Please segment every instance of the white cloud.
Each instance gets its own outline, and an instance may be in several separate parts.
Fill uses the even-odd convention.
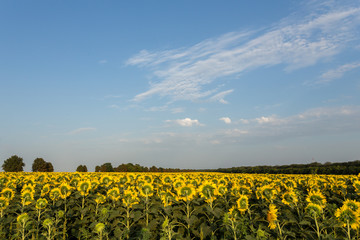
[[[210,96],[210,101],[219,101],[219,102],[224,104],[228,104],[228,103],[225,99],[224,101],[225,96],[233,92],[234,90],[232,89],[230,90],[223,91],[219,93],[218,93],[211,97]]]
[[[229,117],[223,117],[218,120],[220,120],[227,124],[231,124],[232,121],[231,120]]]
[[[320,80],[315,83],[326,83],[336,79],[342,78],[344,74],[352,70],[360,67],[360,62],[352,62],[354,63],[345,64],[340,66],[335,69],[330,70],[324,73],[320,76]]]
[[[204,124],[202,124],[196,119],[185,118],[183,119],[171,120],[167,120],[164,122],[170,123],[174,123],[181,126],[186,127],[198,126],[202,126]]]
[[[94,131],[96,130],[96,128],[90,127],[87,127],[83,128],[79,128],[71,131],[66,134],[73,135],[83,133],[83,132]]]
[[[288,71],[313,65],[337,54],[345,48],[347,43],[355,38],[354,33],[360,24],[359,14],[360,8],[332,8],[326,12],[319,13],[315,10],[307,16],[289,21],[282,21],[265,31],[251,32],[234,32],[225,34],[217,38],[207,39],[191,47],[161,51],[154,51],[142,50],[136,55],[127,60],[125,64],[148,68],[159,81],[150,84],[150,89],[135,96],[132,100],[139,101],[157,94],[163,97],[170,97],[173,101],[180,100],[191,100],[204,99],[217,100],[223,103],[227,103],[221,95],[229,94],[231,90],[218,93],[218,89],[205,89],[209,84],[223,77],[236,76],[243,72],[261,67],[283,64]]]

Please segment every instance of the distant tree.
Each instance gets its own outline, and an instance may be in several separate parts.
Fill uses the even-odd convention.
[[[25,166],[25,163],[24,163],[22,158],[17,156],[18,155],[14,155],[9,158],[5,160],[2,166],[2,169],[6,172],[19,172],[23,171],[23,167]]]
[[[47,162],[42,158],[36,158],[33,163],[32,166],[32,171],[35,172],[53,172],[54,170],[52,163],[48,162]]]
[[[100,172],[100,166],[96,166],[95,168],[95,172]]]
[[[100,166],[100,170],[98,171],[103,172],[114,172],[114,169],[111,163],[105,163]]]
[[[87,166],[85,165],[79,165],[76,170],[78,172],[87,172],[88,170],[87,171]]]

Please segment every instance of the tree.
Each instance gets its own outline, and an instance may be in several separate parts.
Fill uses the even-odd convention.
[[[87,172],[88,170],[87,171],[87,166],[85,165],[79,165],[76,170],[78,172]]]
[[[100,166],[100,170],[98,171],[103,172],[114,172],[114,171],[113,167],[111,163],[105,163]]]
[[[33,163],[32,166],[32,171],[35,172],[53,172],[54,170],[52,163],[48,162],[47,162],[42,158],[36,158]]]
[[[9,158],[5,160],[2,166],[2,169],[6,172],[19,172],[23,171],[23,167],[25,166],[25,163],[24,163],[22,158],[17,156],[18,155],[14,155]]]

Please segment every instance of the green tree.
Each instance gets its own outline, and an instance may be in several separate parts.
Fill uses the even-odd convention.
[[[23,167],[25,166],[25,163],[24,163],[22,158],[17,156],[18,155],[14,155],[9,158],[5,160],[2,166],[2,169],[6,172],[19,172],[23,171]]]
[[[87,172],[88,170],[87,171],[87,166],[85,165],[79,165],[76,170],[78,172]]]
[[[114,169],[111,163],[105,163],[100,166],[101,167],[96,166],[95,171],[99,170],[97,171],[99,172],[114,172]]]
[[[54,170],[52,163],[48,162],[47,162],[42,158],[36,158],[33,163],[32,166],[32,171],[35,172],[53,172]]]

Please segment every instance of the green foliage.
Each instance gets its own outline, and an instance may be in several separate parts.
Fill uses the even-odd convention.
[[[32,166],[32,171],[35,172],[53,172],[54,170],[52,163],[48,162],[47,162],[42,158],[36,158],[33,163]]]
[[[14,155],[9,158],[5,160],[2,166],[2,169],[6,172],[22,172],[25,165],[22,158],[17,156],[18,155]]]
[[[86,165],[79,165],[76,170],[78,172],[87,172],[88,170]]]

